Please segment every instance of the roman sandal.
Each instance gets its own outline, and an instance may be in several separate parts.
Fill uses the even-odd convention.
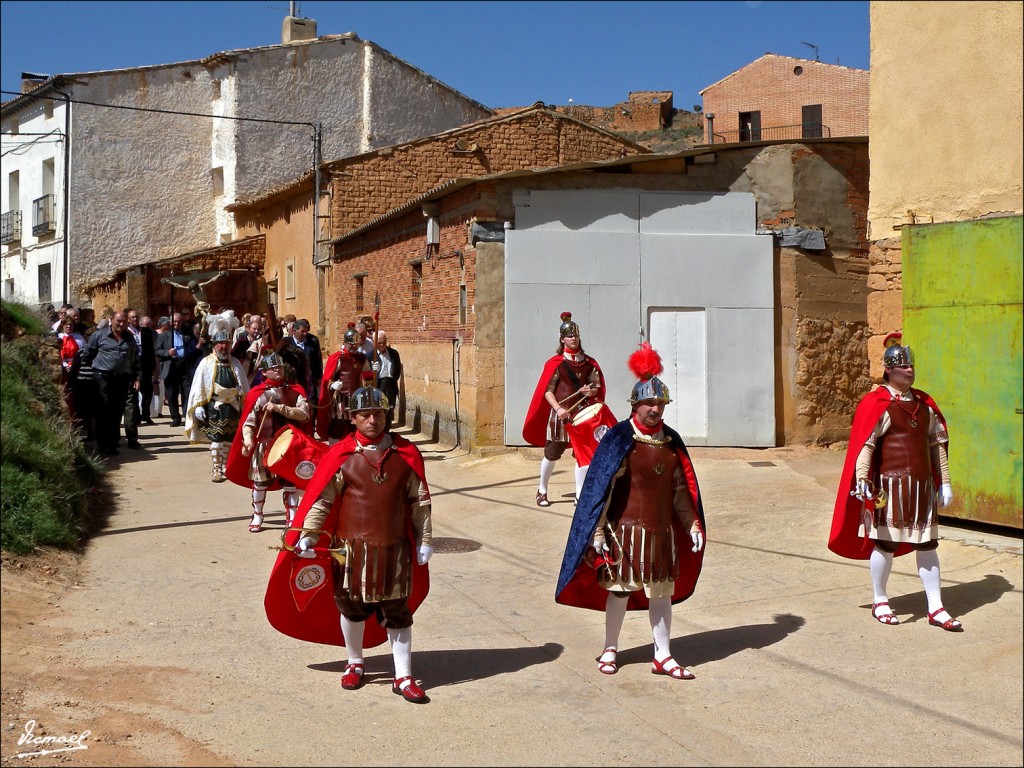
[[[880,602],[872,605],[872,616],[878,621],[883,624],[890,625],[898,625],[900,622],[897,616],[892,612],[888,602]],[[889,608],[889,613],[880,613],[878,609],[884,607]]]
[[[361,663],[348,663],[345,668],[344,673],[341,679],[341,684],[344,689],[351,690],[355,690],[361,688],[364,683],[364,665]]]
[[[695,675],[689,670],[679,665],[674,658],[670,656],[660,663],[657,659],[653,660],[651,670],[652,674],[661,675],[666,675],[678,680],[691,680],[695,679]]]
[[[392,689],[393,693],[403,696],[405,700],[414,703],[425,703],[429,701],[429,698],[424,690],[415,684],[415,680],[410,676],[394,679]]]
[[[598,663],[598,669],[602,674],[611,675],[616,673],[618,669],[617,664],[617,652],[615,648],[608,647],[604,650],[601,656],[596,659]]]
[[[263,516],[259,514],[253,514],[252,518],[248,527],[249,532],[253,533],[257,533],[262,530]]]
[[[549,507],[551,504],[547,497],[547,494],[537,491],[536,496],[536,502],[537,506],[544,507]]]
[[[928,614],[928,621],[930,625],[941,627],[946,631],[957,632],[963,631],[963,626],[961,622],[951,616],[946,621],[938,621],[935,617],[945,611],[944,606]]]

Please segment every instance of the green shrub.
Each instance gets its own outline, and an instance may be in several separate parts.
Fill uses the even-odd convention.
[[[0,352],[0,485],[0,548],[21,554],[27,553],[37,546],[74,547],[95,524],[86,493],[102,476],[103,462],[85,450],[67,415],[58,383],[59,372],[53,355],[54,339],[43,334],[45,326],[37,314],[22,306],[4,302],[0,307],[3,320],[4,337]]]

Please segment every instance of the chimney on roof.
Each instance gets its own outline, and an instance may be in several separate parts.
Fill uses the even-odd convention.
[[[295,16],[294,5],[292,2],[293,14],[285,17],[282,27],[282,44],[289,44],[302,41],[313,40],[317,39],[317,24],[315,20],[302,18]]]

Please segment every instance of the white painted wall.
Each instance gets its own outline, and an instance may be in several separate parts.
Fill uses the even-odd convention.
[[[584,349],[599,361],[608,382],[607,404],[620,421],[629,414],[628,397],[636,380],[626,362],[645,337],[661,355],[673,399],[666,420],[694,445],[774,446],[774,346],[772,238],[755,235],[755,199],[748,193],[711,194],[620,190],[524,191],[516,194],[516,228],[506,234],[506,444],[525,445],[520,431],[543,364],[557,349],[560,312],[570,310],[580,326]],[[756,376],[736,372],[759,371]]]
[[[15,119],[5,117],[2,123],[2,157],[0,161],[0,184],[2,188],[2,212],[20,210],[22,214],[22,240],[0,247],[0,288],[5,299],[9,298],[32,305],[50,302],[58,307],[64,300],[64,239],[63,180],[65,164],[65,108],[63,100],[55,99],[52,105],[52,116],[47,118],[45,105],[40,99],[16,115],[17,135],[12,135]],[[33,201],[44,194],[43,163],[48,160],[53,162],[53,181],[55,233],[38,237],[33,235]],[[51,296],[40,297],[38,291],[40,265],[49,265],[51,277]],[[12,172],[19,173],[18,199],[11,199],[9,178]],[[14,287],[13,293],[8,292],[11,281]]]
[[[442,131],[489,116],[490,111],[374,45],[347,34],[305,42],[225,52],[210,60],[74,75],[73,100],[163,110],[147,112],[74,104],[71,150],[70,246],[73,302],[79,303],[81,286],[106,279],[126,268],[208,248],[237,237],[233,218],[222,209],[238,199],[258,195],[301,176],[312,168],[314,124],[323,124],[322,158],[331,160]],[[223,195],[214,195],[213,168],[223,167]],[[23,267],[14,277],[20,289],[30,285]],[[22,172],[23,197],[31,194],[29,174]],[[242,122],[228,117],[257,118],[271,122]]]

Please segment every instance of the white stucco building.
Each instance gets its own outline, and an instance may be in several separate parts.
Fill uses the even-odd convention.
[[[320,158],[336,159],[435,133],[490,116],[493,112],[354,33],[316,37],[314,22],[311,39],[217,53],[200,60],[119,70],[46,76],[25,76],[23,93],[2,105],[2,230],[0,262],[3,296],[33,304],[88,303],[86,289],[127,266],[149,263],[236,239],[233,217],[224,208],[242,197],[252,196],[308,172],[313,166],[317,129],[320,125]]]

